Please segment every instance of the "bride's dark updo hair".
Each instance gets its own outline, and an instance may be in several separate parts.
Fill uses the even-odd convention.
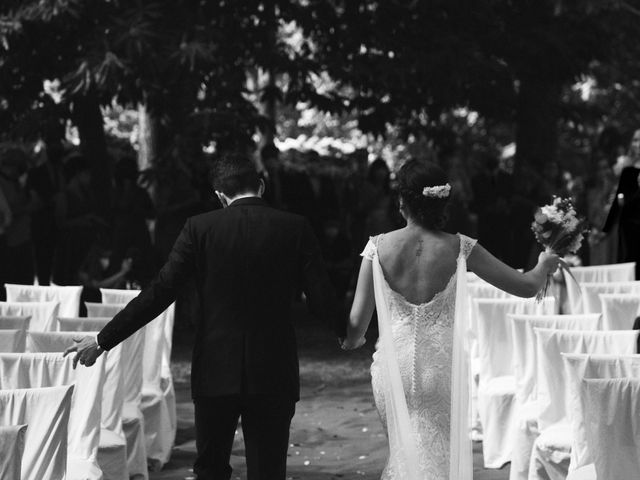
[[[426,197],[423,193],[425,187],[443,186],[448,183],[447,176],[443,169],[434,163],[415,160],[408,160],[400,169],[397,174],[397,182],[398,192],[403,204],[404,210],[413,220],[424,228],[440,230],[445,226],[447,215],[446,210],[450,194],[443,198]]]

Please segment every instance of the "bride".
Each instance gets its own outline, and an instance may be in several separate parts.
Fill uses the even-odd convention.
[[[405,228],[371,238],[365,248],[346,338],[341,345],[344,350],[355,349],[365,344],[364,335],[376,308],[380,337],[373,358],[371,373],[375,402],[389,439],[390,454],[382,476],[383,480],[472,480],[472,456],[468,425],[469,380],[466,343],[469,327],[466,287],[467,268],[483,279],[506,292],[523,297],[532,297],[542,288],[547,276],[557,270],[558,256],[542,253],[535,268],[529,272],[521,273],[505,265],[472,239],[460,234],[452,235],[442,231],[447,203],[451,189],[443,170],[434,164],[411,160],[403,165],[397,176],[400,198],[400,211],[408,223]]]

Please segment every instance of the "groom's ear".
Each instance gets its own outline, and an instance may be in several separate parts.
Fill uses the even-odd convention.
[[[259,181],[258,195],[261,197],[264,195],[266,189],[266,185],[265,184],[264,179],[261,178]]]

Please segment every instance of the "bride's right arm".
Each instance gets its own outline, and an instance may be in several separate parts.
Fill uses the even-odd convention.
[[[372,261],[363,257],[359,273],[357,285],[347,327],[347,337],[343,345],[346,348],[356,348],[361,345],[370,322],[375,308],[375,302],[372,267]]]
[[[522,273],[510,267],[495,257],[481,245],[476,244],[468,258],[467,263],[470,270],[489,283],[506,292],[521,297],[533,297],[544,286],[547,277],[558,269],[559,259],[557,255],[542,252],[539,257],[537,265],[530,271]]]

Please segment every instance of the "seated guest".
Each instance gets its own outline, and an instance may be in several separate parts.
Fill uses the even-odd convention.
[[[127,277],[132,268],[133,260],[128,257],[124,259],[118,269],[112,268],[111,264],[112,250],[107,244],[96,242],[91,248],[78,273],[78,278],[79,282],[83,287],[82,302],[101,302],[101,297],[100,288],[125,289],[127,282]]]

